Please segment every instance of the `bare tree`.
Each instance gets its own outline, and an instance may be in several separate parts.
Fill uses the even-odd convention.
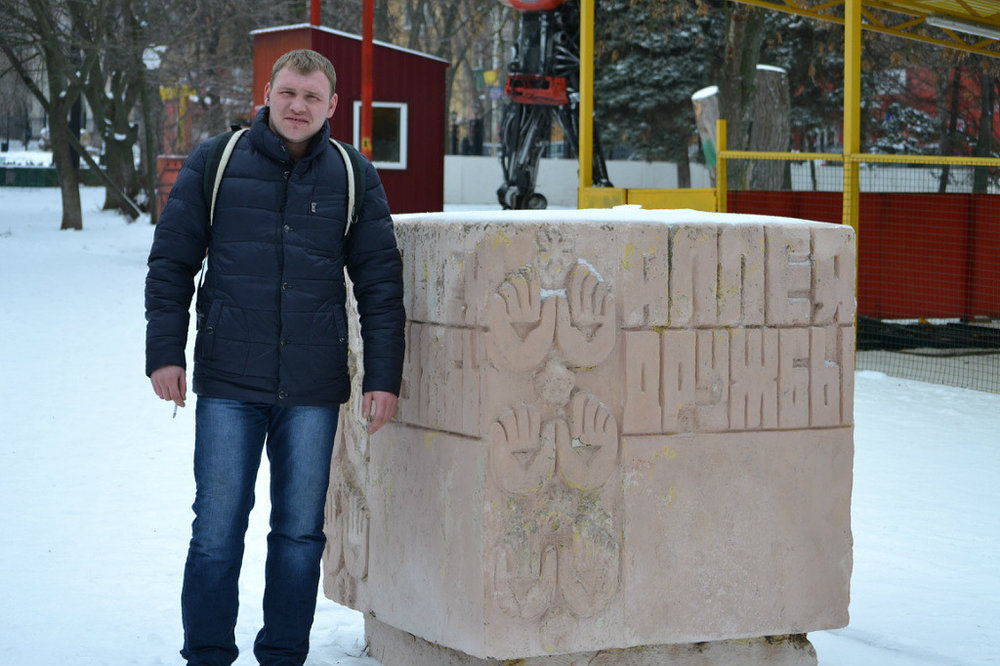
[[[788,73],[776,67],[757,65],[757,88],[753,100],[753,123],[749,135],[748,149],[767,152],[787,152],[790,148],[790,97]],[[758,160],[750,163],[748,178],[750,188],[757,190],[778,190],[791,188],[790,162],[783,160]]]
[[[456,0],[446,3],[432,2],[428,0],[394,0],[396,9],[392,14],[397,18],[401,40],[406,47],[435,55],[452,62],[446,73],[446,109],[450,107],[457,89],[468,91],[473,115],[481,118],[486,115],[486,108],[475,92],[474,69],[493,69],[495,53],[504,51],[502,43],[510,43],[510,37],[506,35],[516,25],[517,13],[495,0]]]
[[[0,51],[0,131],[6,143],[15,138],[21,138],[27,144],[26,134],[30,132],[28,120],[29,108],[28,100],[31,98],[31,94],[9,63],[5,55]]]
[[[76,33],[97,55],[89,60],[89,67],[81,72],[85,82],[83,90],[91,110],[95,129],[103,148],[107,177],[113,182],[106,190],[104,210],[117,209],[133,218],[138,216],[139,210],[133,200],[142,189],[140,176],[132,153],[139,136],[139,126],[132,120],[133,112],[140,98],[145,79],[142,75],[142,53],[145,46],[142,33],[138,29],[134,3],[129,0],[107,0],[100,13],[88,16],[81,14],[74,5],[74,24]],[[117,40],[106,39],[111,35],[117,35]],[[96,48],[100,44],[104,44],[104,48]]]
[[[752,125],[753,102],[757,88],[757,67],[764,35],[764,15],[761,9],[738,3],[727,3],[727,35],[722,68],[720,88],[720,115],[727,120],[727,145],[729,149],[745,149],[749,146],[750,132]],[[733,189],[747,189],[746,162],[735,161],[730,164],[728,171],[728,186]]]
[[[74,149],[80,143],[70,132],[69,112],[82,94],[84,82],[81,72],[87,70],[96,56],[96,52],[84,50],[73,28],[69,4],[83,5],[79,0],[68,0],[64,3],[42,0],[0,0],[0,12],[5,18],[0,34],[0,47],[15,71],[42,106],[48,117],[54,164],[57,171],[62,198],[61,229],[82,229],[82,216],[79,193],[78,155]]]
[[[107,184],[106,209],[119,209],[134,219],[141,211],[133,200],[140,189],[140,179],[135,167],[132,150],[138,136],[138,128],[131,118],[145,82],[141,70],[141,55],[144,47],[134,0],[0,0],[12,21],[0,36],[2,48],[21,78],[47,114],[53,154],[63,201],[62,229],[82,229],[82,216],[79,203],[79,158],[83,158]],[[91,109],[99,143],[104,149],[107,171],[101,169],[79,141],[79,123],[72,110],[80,105],[85,95]],[[146,179],[147,196],[152,190],[151,178]]]
[[[993,124],[994,111],[997,97],[996,92],[997,78],[996,74],[983,70],[980,74],[980,100],[978,133],[974,153],[975,157],[992,157],[994,150],[994,133]],[[989,184],[989,168],[979,166],[974,169],[973,188],[973,193],[987,193]]]

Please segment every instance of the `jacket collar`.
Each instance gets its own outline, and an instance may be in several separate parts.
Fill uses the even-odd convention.
[[[290,157],[282,139],[271,130],[268,123],[270,108],[265,106],[259,110],[254,120],[249,133],[251,141],[255,148],[271,159],[281,162],[290,162]],[[330,135],[329,123],[325,122],[311,140],[306,154],[299,162],[308,161],[321,152]]]

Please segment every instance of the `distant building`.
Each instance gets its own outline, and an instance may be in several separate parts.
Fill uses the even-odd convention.
[[[430,55],[376,41],[374,45],[373,117],[373,160],[386,191],[393,213],[439,211],[443,209],[446,116],[445,109],[445,72],[449,62]],[[337,71],[338,108],[330,121],[333,137],[360,147],[361,53],[361,36],[306,24],[254,30],[254,68],[253,101],[255,110],[263,105],[264,86],[270,78],[273,63],[282,53],[299,48],[313,49],[330,59]]]

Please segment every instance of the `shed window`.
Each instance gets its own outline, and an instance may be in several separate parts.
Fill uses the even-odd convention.
[[[406,103],[390,102],[372,102],[372,161],[375,167],[382,169],[407,169],[407,113],[408,107]],[[354,145],[359,148],[361,143],[360,130],[361,101],[354,101],[353,125]]]

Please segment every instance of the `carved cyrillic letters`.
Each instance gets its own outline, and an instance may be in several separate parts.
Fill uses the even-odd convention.
[[[811,322],[812,310],[811,288],[812,284],[811,237],[809,228],[774,225],[767,228],[765,236],[766,240],[765,277],[767,288],[765,305],[766,323],[771,326],[784,326],[807,325]]]
[[[852,363],[851,330],[836,326],[781,329],[763,328],[700,330],[629,331],[625,335],[624,356],[625,401],[623,427],[626,434],[709,432],[846,425],[840,398],[850,374],[844,372],[844,362]]]
[[[481,334],[476,330],[410,322],[407,326],[407,346],[404,361],[404,382],[398,412],[400,421],[432,429],[480,436],[480,405],[482,389],[481,354]]]

